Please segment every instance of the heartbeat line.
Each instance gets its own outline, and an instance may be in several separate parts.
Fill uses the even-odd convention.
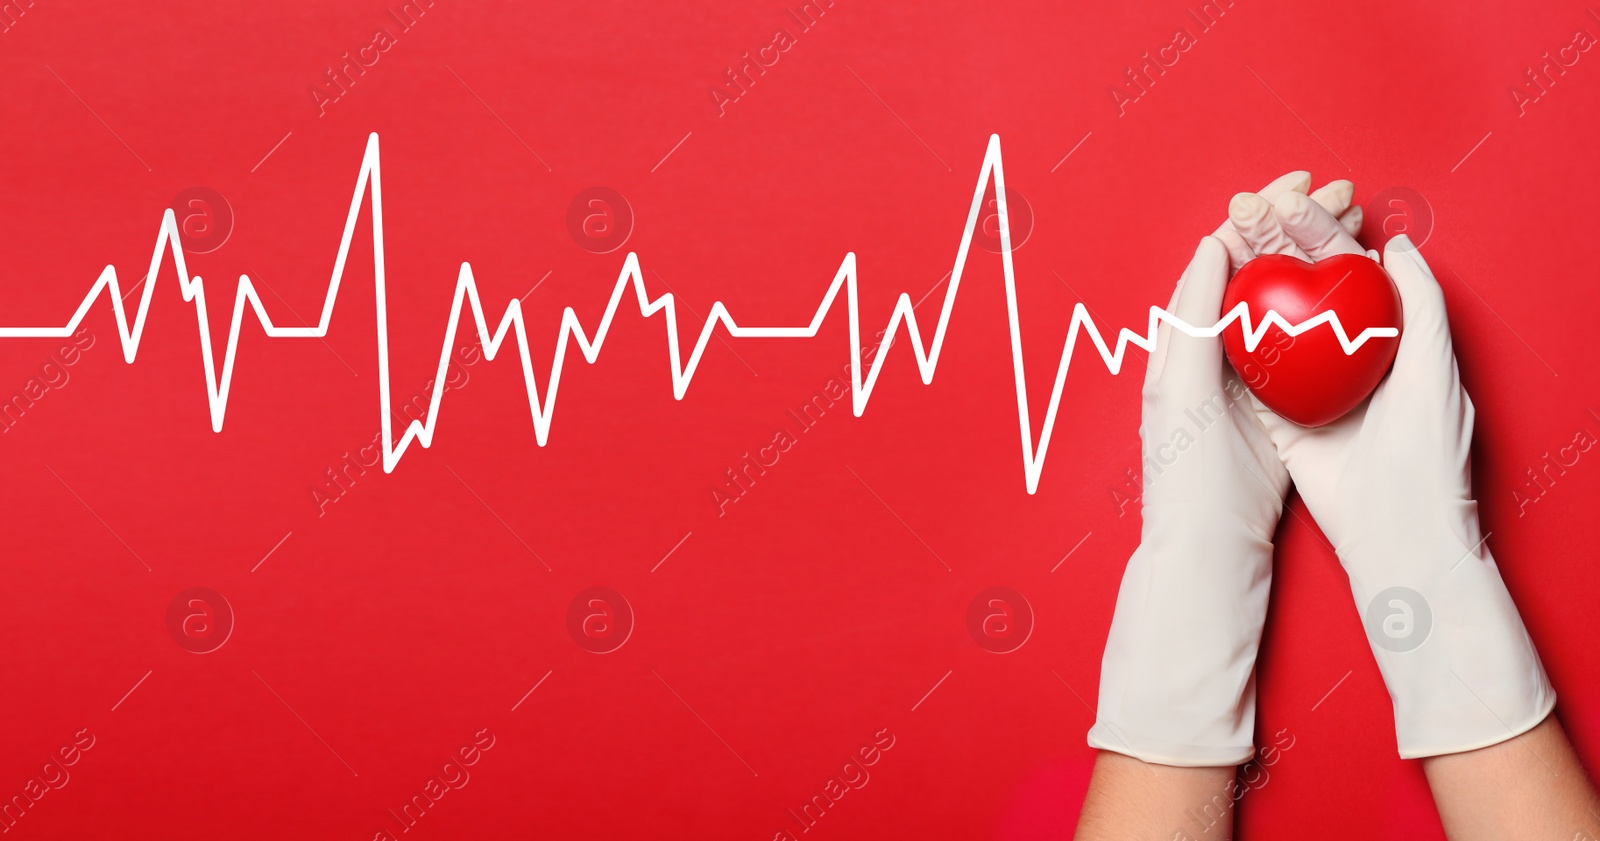
[[[397,442],[392,434],[382,191],[378,134],[369,136],[319,320],[315,326],[275,326],[248,275],[240,275],[221,373],[217,375],[203,278],[189,276],[173,210],[164,213],[134,320],[129,324],[115,267],[108,264],[64,327],[0,327],[0,338],[63,337],[72,335],[102,292],[113,309],[126,363],[135,361],[165,251],[171,254],[184,300],[194,302],[213,432],[222,431],[246,304],[269,338],[322,338],[328,331],[363,199],[368,194],[373,246],[380,408],[384,472],[392,472],[413,441],[430,447],[445,389],[434,388],[425,420],[410,421]],[[846,254],[810,322],[804,326],[760,327],[738,325],[720,301],[714,302],[685,364],[683,360],[674,294],[649,299],[636,253],[628,253],[598,326],[591,338],[570,306],[565,309],[543,400],[532,367],[520,298],[510,300],[497,327],[491,333],[469,262],[461,265],[434,382],[444,381],[464,302],[468,303],[486,358],[493,361],[509,334],[514,333],[538,446],[546,445],[569,345],[574,341],[587,363],[595,363],[625,293],[631,286],[643,318],[664,311],[674,399],[682,400],[719,323],[734,338],[814,338],[843,287],[849,320],[853,414],[863,415],[888,353],[878,353],[863,378],[855,253]],[[996,201],[1024,470],[1028,494],[1036,491],[1056,419],[1072,354],[1082,331],[1113,375],[1119,373],[1129,344],[1153,351],[1161,321],[1190,336],[1215,337],[1237,320],[1248,348],[1253,351],[1273,325],[1294,336],[1326,324],[1336,335],[1345,354],[1352,354],[1370,338],[1398,336],[1396,327],[1366,328],[1352,340],[1331,309],[1295,325],[1269,310],[1256,325],[1242,302],[1211,326],[1192,325],[1154,305],[1144,335],[1122,328],[1110,348],[1081,301],[1074,308],[1040,434],[1035,445],[1030,419],[999,135],[991,134],[933,337],[925,348],[909,293],[900,293],[884,335],[892,341],[903,322],[924,384],[932,383],[983,202],[992,178]]]

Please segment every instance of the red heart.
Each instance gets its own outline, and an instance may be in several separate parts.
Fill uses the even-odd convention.
[[[1333,422],[1361,403],[1377,386],[1392,364],[1399,346],[1399,337],[1369,337],[1353,354],[1346,354],[1331,324],[1320,325],[1293,337],[1276,325],[1268,328],[1254,351],[1247,350],[1242,328],[1236,323],[1223,332],[1226,356],[1247,386],[1267,407],[1300,426],[1317,427]],[[1331,309],[1351,341],[1367,328],[1401,327],[1401,300],[1393,281],[1378,263],[1362,255],[1344,254],[1312,263],[1287,255],[1264,255],[1247,262],[1226,286],[1224,314],[1242,302],[1247,303],[1252,325],[1260,325],[1270,309],[1292,325],[1301,323]]]

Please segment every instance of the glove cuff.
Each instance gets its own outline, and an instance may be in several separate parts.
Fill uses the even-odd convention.
[[[1148,763],[1180,767],[1222,767],[1239,765],[1247,762],[1255,756],[1255,746],[1247,741],[1241,745],[1212,745],[1196,744],[1191,741],[1174,741],[1141,733],[1131,732],[1098,719],[1089,732],[1087,741],[1091,747],[1123,754]]]
[[[1352,577],[1352,589],[1361,608],[1368,638],[1393,702],[1397,743],[1402,758],[1416,758],[1474,750],[1519,736],[1542,721],[1555,705],[1555,694],[1532,642],[1490,553],[1481,545],[1461,556],[1455,549],[1430,554],[1425,561],[1387,564],[1389,570],[1412,569],[1424,574]],[[1385,568],[1375,564],[1362,564],[1366,571]]]

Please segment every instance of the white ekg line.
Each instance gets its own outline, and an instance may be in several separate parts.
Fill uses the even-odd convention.
[[[246,303],[270,338],[322,338],[328,330],[362,202],[369,189],[373,244],[383,469],[391,473],[413,440],[430,447],[444,390],[434,388],[425,421],[411,420],[397,443],[392,434],[382,200],[378,134],[370,134],[320,316],[316,326],[277,326],[271,321],[249,276],[241,274],[220,377],[216,373],[203,279],[188,276],[174,212],[166,209],[133,324],[128,323],[115,267],[108,264],[64,327],[0,327],[0,337],[70,337],[103,291],[109,294],[126,362],[134,362],[165,250],[171,252],[184,299],[195,304],[213,431],[221,432]],[[1026,486],[1030,495],[1036,491],[1079,330],[1083,330],[1112,374],[1119,373],[1128,344],[1152,351],[1161,321],[1191,336],[1214,337],[1238,320],[1248,349],[1254,349],[1274,324],[1293,336],[1327,323],[1348,355],[1372,337],[1397,337],[1397,328],[1367,328],[1352,340],[1332,310],[1292,325],[1272,310],[1255,326],[1243,302],[1212,326],[1192,326],[1160,307],[1151,306],[1147,331],[1141,335],[1123,327],[1111,349],[1081,302],[1075,305],[1038,443],[1034,445],[1029,412],[999,136],[991,135],[936,327],[925,351],[910,295],[901,293],[883,335],[892,339],[904,322],[924,385],[932,382],[990,177],[994,182]],[[809,324],[797,327],[747,327],[736,324],[720,300],[714,303],[685,365],[682,360],[674,294],[649,299],[636,253],[629,252],[592,340],[570,306],[564,311],[545,396],[540,400],[519,299],[511,299],[497,328],[491,334],[469,263],[461,265],[435,380],[444,380],[464,301],[468,301],[486,358],[492,361],[513,328],[538,446],[546,445],[569,342],[575,341],[587,362],[594,364],[630,280],[643,317],[665,310],[674,397],[681,401],[719,322],[735,338],[808,338],[817,335],[842,286],[846,291],[851,348],[853,413],[862,416],[888,354],[877,354],[863,380],[855,254],[847,253]]]

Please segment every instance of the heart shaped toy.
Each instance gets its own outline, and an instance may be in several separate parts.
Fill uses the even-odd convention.
[[[1304,427],[1318,427],[1333,422],[1355,408],[1375,389],[1391,366],[1399,346],[1399,337],[1370,337],[1351,354],[1346,354],[1330,322],[1293,337],[1276,324],[1267,329],[1254,350],[1248,350],[1241,325],[1231,325],[1222,333],[1226,355],[1246,386],[1268,407],[1280,416]],[[1401,327],[1401,300],[1393,281],[1378,263],[1360,254],[1343,254],[1312,263],[1287,255],[1264,255],[1251,260],[1237,272],[1225,290],[1224,313],[1246,302],[1252,325],[1259,325],[1272,310],[1290,324],[1301,324],[1328,310],[1334,312],[1348,337],[1354,341],[1366,328]]]

